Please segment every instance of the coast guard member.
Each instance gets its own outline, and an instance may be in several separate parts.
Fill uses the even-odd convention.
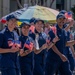
[[[12,14],[8,16],[7,15],[6,21],[7,19],[7,27],[3,29],[0,33],[0,46],[1,60],[1,71],[2,75],[19,75],[19,65],[18,54],[19,48],[16,44],[16,46],[14,46],[16,40],[19,40],[17,33],[14,31],[14,27],[15,28],[17,24],[17,20],[19,20]]]

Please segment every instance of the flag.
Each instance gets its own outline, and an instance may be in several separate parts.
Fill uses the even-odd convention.
[[[32,50],[33,48],[33,43],[31,42],[30,41],[29,50]]]
[[[8,46],[11,47],[14,45],[14,41],[9,40],[8,42]]]
[[[17,47],[21,48],[21,42],[17,40],[15,42],[15,46],[19,46]]]
[[[66,14],[65,12],[65,17],[68,19],[72,19],[72,13],[71,12],[67,12]]]
[[[24,48],[25,46],[28,50],[32,50],[33,48],[33,43],[29,41],[25,41],[27,42],[24,44]]]
[[[46,40],[46,43],[49,44],[50,42],[50,37],[48,36]]]
[[[57,34],[57,30],[55,26],[52,26],[51,28],[54,34],[56,35]]]

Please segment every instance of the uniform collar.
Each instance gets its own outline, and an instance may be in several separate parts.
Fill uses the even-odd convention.
[[[56,27],[58,31],[61,31],[63,29],[59,28],[59,27],[57,23]]]
[[[39,33],[35,28],[35,33],[40,35],[41,33],[42,32]]]
[[[7,28],[9,27],[6,27],[6,31],[12,33],[13,31],[12,32]]]
[[[23,36],[25,35],[21,34],[22,38],[28,38],[28,36]]]
[[[68,24],[65,23],[63,26],[63,29],[67,27]]]

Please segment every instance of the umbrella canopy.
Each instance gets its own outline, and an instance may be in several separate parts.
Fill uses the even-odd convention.
[[[5,24],[6,22],[6,18],[7,16],[12,14],[16,16],[17,18],[21,15],[22,15],[23,12],[25,12],[26,8],[22,8],[24,9],[20,9],[13,12],[7,15],[2,17],[0,20],[0,22]]]
[[[20,21],[29,21],[32,17],[37,18],[39,18],[45,21],[47,21],[45,20],[52,22],[50,23],[55,23],[56,21],[56,14],[57,16],[59,12],[53,9],[49,8],[36,5],[37,6],[32,6],[28,8],[25,12],[24,11],[20,17],[19,16]]]

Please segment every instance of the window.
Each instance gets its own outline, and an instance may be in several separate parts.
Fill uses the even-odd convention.
[[[56,0],[56,8],[60,10],[63,10],[64,8],[64,1],[66,0]]]
[[[10,12],[12,12],[18,9],[17,1],[15,0],[10,0]]]

